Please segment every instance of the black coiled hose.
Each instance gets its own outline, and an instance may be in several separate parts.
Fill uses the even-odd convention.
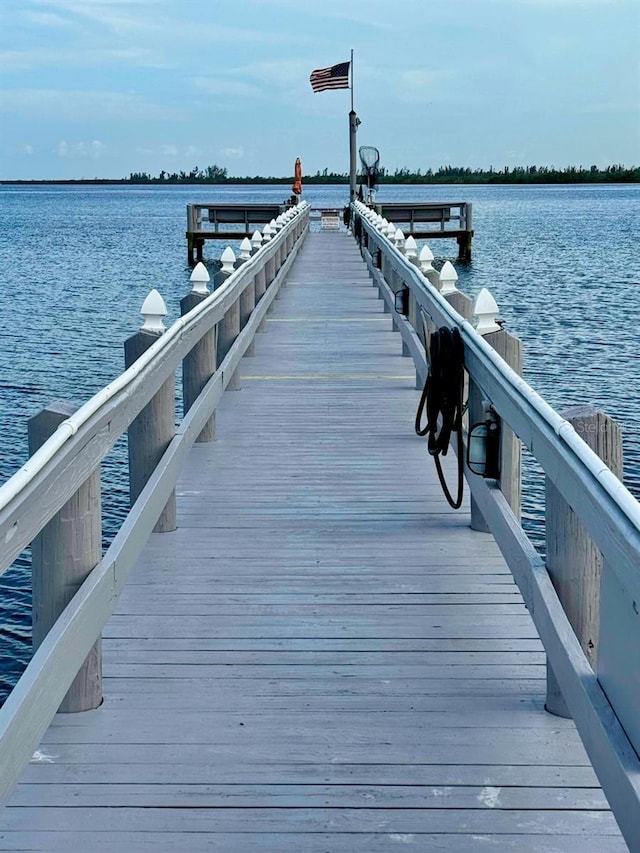
[[[429,349],[429,371],[416,413],[415,430],[418,436],[428,436],[428,452],[433,456],[441,485],[448,503],[455,509],[461,506],[463,494],[463,440],[462,431],[464,372],[464,345],[458,329],[442,327],[431,334]],[[452,433],[457,433],[458,485],[455,501],[448,489],[441,466],[440,455],[446,456]],[[423,410],[426,414],[426,425],[422,426]]]

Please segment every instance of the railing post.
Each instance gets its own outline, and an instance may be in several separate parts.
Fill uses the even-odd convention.
[[[216,327],[207,332],[185,357],[182,364],[183,388],[183,413],[187,413],[209,380],[216,370]],[[199,262],[194,269],[190,279],[193,283],[193,290],[180,301],[181,316],[184,316],[208,297],[209,293],[207,283],[211,280],[205,265]],[[215,412],[207,422],[198,436],[195,442],[208,442],[215,439]]]
[[[561,603],[585,654],[594,671],[597,663],[600,619],[600,583],[602,567],[602,556],[570,506],[548,478],[546,484],[546,563],[548,571]],[[592,405],[571,407],[562,413],[580,436],[588,445],[618,477],[622,479],[623,465],[621,429],[615,421]],[[561,717],[570,717],[562,692],[551,667],[547,663],[547,693],[545,706],[548,711]]]
[[[413,292],[410,288],[408,300],[408,315],[407,320],[419,338],[424,344],[423,337],[422,324],[418,322],[420,315],[418,304]],[[418,260],[417,245],[415,239],[410,235],[405,242],[405,256],[409,262],[416,266],[418,265]],[[411,354],[409,349],[403,341],[403,355],[410,356]]]
[[[434,255],[429,246],[425,245],[421,250],[419,256],[419,263],[420,269],[424,277],[438,290],[440,289],[440,273],[431,265],[434,259]]]
[[[45,526],[32,543],[32,565],[33,627],[32,640],[34,652],[39,647],[55,622],[102,556],[101,523],[100,468],[98,468]],[[70,687],[59,709],[63,713],[78,712],[97,708],[102,701],[101,642],[100,637],[93,646]],[[32,455],[78,407],[72,403],[55,402],[30,419],[28,425],[29,451]]]
[[[161,387],[128,428],[128,440],[130,503],[134,504],[159,462],[175,434],[175,385],[173,375]],[[143,304],[141,311],[145,321],[140,331],[127,340],[124,346],[126,368],[130,367],[147,349],[155,343],[164,330],[162,319],[166,314],[166,306],[157,290],[152,290]],[[154,532],[169,532],[176,529],[176,513],[175,490],[173,490],[154,528]]]
[[[476,330],[517,374],[522,375],[522,342],[502,328],[502,320],[498,321],[498,308],[497,303],[488,289],[482,288],[477,297],[472,311],[477,319]],[[499,482],[500,488],[518,521],[521,514],[521,467],[522,443],[504,421],[501,428],[500,449],[500,475]]]
[[[246,285],[239,298],[240,330],[245,327],[256,305],[256,291],[255,276],[253,276],[250,282]],[[241,250],[240,259],[243,263],[251,257],[251,242],[246,238],[242,242],[240,248]],[[255,342],[253,338],[245,351],[245,357],[253,357],[255,354]]]
[[[487,289],[486,291],[481,291],[474,304],[466,297],[463,303],[463,294],[458,291],[452,292],[446,297],[450,304],[454,306],[458,312],[462,314],[461,308],[465,311],[464,318],[470,321],[474,316],[478,316],[478,307],[481,293],[485,292],[492,301],[494,308],[490,323],[487,319],[486,324],[479,323],[475,326],[478,334],[483,336],[492,332],[500,331],[500,327],[494,320],[498,313],[498,307]],[[485,419],[485,410],[481,391],[471,375],[469,375],[469,386],[468,395],[469,405],[467,413],[469,430],[477,423]],[[480,531],[482,533],[491,533],[490,529],[472,494],[470,503],[471,511],[471,529]],[[471,316],[467,315],[471,308]]]
[[[501,425],[500,450],[500,468],[499,487],[519,522],[521,517],[521,475],[522,443],[509,426],[503,421]],[[523,363],[522,340],[502,329],[488,334],[484,338],[503,359],[518,375],[522,375]]]
[[[221,364],[240,332],[240,306],[239,299],[235,299],[218,325],[217,338],[217,364]],[[226,280],[234,271],[235,255],[231,248],[227,247],[222,254],[221,259],[223,263],[221,274]],[[226,390],[239,390],[241,386],[239,380],[238,369],[236,369],[226,386]]]

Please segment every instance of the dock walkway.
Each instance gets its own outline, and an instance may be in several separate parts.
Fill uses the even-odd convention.
[[[470,531],[468,509],[448,509],[424,444],[413,432],[415,372],[368,277],[354,241],[341,232],[310,233],[256,343],[256,356],[241,361],[241,391],[226,392],[217,414],[215,443],[194,445],[178,486],[179,530],[153,536],[104,633],[105,702],[98,711],[56,717],[4,815],[0,850],[183,853],[204,851],[302,853],[386,853],[393,850],[605,853],[627,850],[572,723],[544,712],[545,657],[529,616],[491,535]]]

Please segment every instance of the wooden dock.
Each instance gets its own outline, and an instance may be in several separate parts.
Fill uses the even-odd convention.
[[[104,703],[97,711],[57,716],[3,815],[0,851],[191,852],[205,851],[304,853],[405,850],[604,853],[627,850],[572,722],[545,713],[545,657],[529,614],[491,535],[470,531],[467,503],[456,513],[446,505],[423,442],[412,431],[417,396],[413,361],[400,355],[400,339],[372,287],[355,242],[342,232],[308,234],[250,357],[240,362],[241,390],[226,392],[216,414],[216,442],[193,445],[178,484],[178,531],[152,536],[104,632]]]
[[[271,220],[275,219],[287,209],[287,204],[222,204],[213,202],[187,204],[187,260],[190,266],[204,259],[204,246],[206,240],[221,240],[230,241],[250,238],[256,229],[262,230]]]
[[[393,202],[375,203],[373,207],[377,213],[398,225],[406,236],[430,241],[436,239],[455,239],[458,245],[458,261],[469,262],[472,258],[472,245],[474,233],[473,224],[473,207],[471,202]]]

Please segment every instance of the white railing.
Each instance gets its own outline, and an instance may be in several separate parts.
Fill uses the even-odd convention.
[[[0,575],[29,543],[44,535],[92,479],[99,478],[99,463],[128,428],[132,508],[104,556],[89,562],[83,577],[73,580],[78,590],[60,614],[56,612],[30,663],[0,711],[0,804],[5,802],[63,700],[67,702],[81,668],[99,666],[99,657],[89,655],[114,607],[124,582],[153,529],[172,529],[171,502],[182,461],[193,442],[213,437],[209,426],[224,388],[236,386],[238,361],[251,349],[253,339],[308,230],[309,206],[305,202],[287,211],[241,246],[240,266],[234,267],[235,255],[222,253],[224,283],[210,295],[207,289],[208,273],[202,264],[193,271],[193,292],[182,301],[183,315],[165,332],[162,320],[167,308],[154,290],[143,304],[144,326],[127,343],[130,353],[140,353],[124,373],[61,422],[28,461],[0,490]],[[66,710],[80,710],[97,705],[101,699],[100,672],[93,669],[85,679],[94,689],[77,692]],[[175,429],[175,370],[183,364],[184,418]],[[144,415],[152,407],[170,428],[164,435]],[[64,564],[51,570],[61,585],[69,582]],[[133,484],[133,469],[137,469],[137,486]],[[64,535],[58,527],[56,543]]]
[[[602,565],[597,652],[588,659],[562,605],[546,566],[521,527],[516,501],[506,499],[498,481],[482,479],[465,469],[473,503],[494,535],[522,593],[544,645],[550,666],[630,849],[640,849],[640,615],[640,504],[569,423],[523,380],[490,345],[484,335],[500,328],[495,322],[496,304],[486,292],[476,305],[477,327],[452,307],[452,303],[464,307],[465,298],[455,290],[456,273],[449,263],[439,272],[432,267],[433,255],[426,246],[418,256],[417,247],[367,206],[359,202],[352,204],[353,231],[389,311],[393,311],[395,291],[408,287],[412,305],[407,318],[394,313],[394,323],[402,335],[405,354],[413,356],[420,383],[425,381],[428,365],[422,328],[457,327],[464,343],[465,368],[472,393],[489,405],[539,462],[551,486],[575,514],[600,553]],[[556,522],[548,505],[547,528]]]

